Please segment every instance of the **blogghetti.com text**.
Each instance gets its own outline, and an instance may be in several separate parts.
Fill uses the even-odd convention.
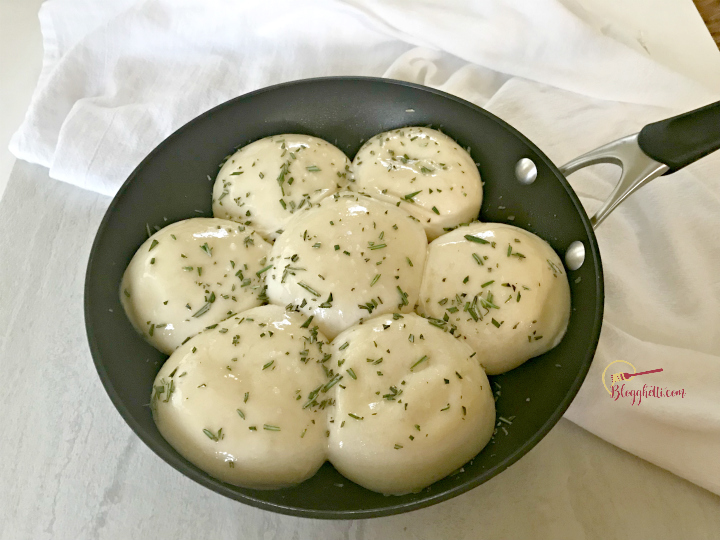
[[[662,387],[644,384],[642,389],[626,389],[624,382],[622,385],[616,384],[611,387],[611,396],[614,401],[624,398],[632,400],[631,405],[640,405],[643,399],[647,400],[651,399],[674,398],[684,398],[686,394],[685,389],[670,389],[666,387]]]

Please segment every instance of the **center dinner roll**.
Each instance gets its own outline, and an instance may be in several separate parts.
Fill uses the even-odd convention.
[[[408,214],[392,205],[350,192],[341,192],[325,199],[317,206],[295,216],[275,242],[268,263],[274,266],[268,273],[268,295],[272,303],[283,305],[294,304],[301,312],[314,317],[313,322],[331,339],[341,331],[364,318],[394,311],[411,312],[416,302],[427,251],[426,237],[420,224]]]
[[[509,225],[494,223],[474,223],[446,234],[430,243],[420,296],[419,313],[432,317],[440,324],[467,343],[477,352],[480,361],[490,375],[503,373],[555,347],[565,334],[570,314],[570,290],[563,264],[552,248],[539,237],[522,229]]]
[[[211,218],[193,218],[169,225],[153,235],[140,246],[125,271],[119,293],[125,312],[135,328],[152,346],[169,355],[184,341],[203,329],[234,313],[260,305],[265,301],[264,285],[268,254],[271,246],[249,227],[227,220]]]
[[[358,152],[353,161],[356,182],[350,188],[375,198],[396,204],[420,220],[430,240],[442,235],[447,229],[477,219],[482,200],[482,185],[477,167],[468,152],[452,139],[439,131],[422,127],[406,127],[377,135],[368,140]]]
[[[213,191],[213,212],[215,217],[230,219],[252,226],[264,237],[271,240],[276,238],[287,222],[297,210],[313,206],[316,202],[346,186],[352,177],[349,160],[340,149],[321,139],[307,135],[285,134],[261,139],[241,148],[227,159],[218,174]]]
[[[322,367],[326,339],[316,328],[302,326],[307,317],[269,305],[251,309],[199,334],[174,352],[162,367],[155,380],[151,398],[153,417],[162,436],[186,459],[219,480],[248,488],[269,489],[295,485],[312,476],[326,459],[327,438],[325,405],[329,402],[323,389],[329,381]]]
[[[352,327],[338,336],[332,344],[332,366],[342,377],[334,387],[336,405],[329,413],[329,459],[339,472],[357,484],[376,492],[399,495],[418,491],[458,469],[481,451],[493,435],[495,418],[494,400],[487,377],[470,347],[415,314],[400,315],[384,315]]]

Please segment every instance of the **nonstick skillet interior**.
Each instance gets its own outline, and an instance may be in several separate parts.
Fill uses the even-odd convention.
[[[451,498],[492,478],[526,453],[552,428],[572,401],[589,369],[599,337],[603,308],[603,275],[598,248],[588,218],[564,177],[540,150],[512,127],[480,108],[448,94],[417,85],[384,79],[341,77],[297,81],[263,89],[226,102],[190,122],[168,137],[136,168],[112,202],[100,226],[91,253],[86,277],[85,300],[86,328],[93,359],[105,389],[127,423],[152,450],[180,472],[218,493],[260,508],[298,516],[343,519],[384,516],[416,509]],[[581,240],[587,253],[583,267],[568,274],[572,295],[572,313],[566,337],[557,348],[506,374],[490,378],[497,396],[497,415],[512,419],[512,425],[504,424],[490,444],[461,471],[416,494],[388,497],[365,490],[340,476],[328,463],[313,478],[294,488],[271,491],[248,490],[219,482],[185,460],[163,439],[154,425],[148,405],[153,379],[166,357],[145,343],[133,330],[120,305],[118,294],[122,273],[137,248],[146,238],[146,224],[160,227],[188,217],[211,216],[211,188],[222,158],[238,146],[272,134],[302,133],[320,137],[339,146],[351,159],[364,140],[383,131],[412,124],[439,128],[471,151],[485,184],[480,220],[508,223],[530,230],[549,242],[562,258],[571,241]],[[531,158],[538,168],[538,180],[527,186],[517,181],[514,170],[518,159]]]

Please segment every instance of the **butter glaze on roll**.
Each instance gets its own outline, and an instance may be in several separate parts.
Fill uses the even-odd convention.
[[[176,350],[165,363],[156,377],[151,398],[151,407],[156,424],[163,437],[185,458],[217,479],[236,485],[258,489],[271,489],[295,485],[312,476],[327,458],[326,412],[321,404],[327,393],[320,390],[329,382],[322,368],[325,338],[313,327],[302,327],[306,317],[271,305],[248,310],[198,335]]]
[[[438,131],[421,127],[407,127],[379,134],[368,140],[358,152],[353,161],[356,182],[350,188],[374,198],[396,204],[417,218],[424,227],[429,241],[439,236],[448,229],[477,219],[482,200],[482,185],[478,169],[469,153],[452,139]]]
[[[417,312],[431,317],[465,341],[478,353],[478,358],[489,374],[494,375],[506,372],[555,347],[565,334],[570,314],[570,291],[566,273],[558,256],[547,243],[535,235],[517,227],[495,223],[474,223],[446,234],[430,243]]]
[[[215,217],[229,219],[253,226],[265,239],[274,240],[295,212],[314,205],[325,197],[344,187],[351,180],[350,161],[340,149],[321,139],[305,135],[285,134],[261,139],[241,148],[230,156],[219,171],[213,190],[213,213]]]
[[[330,338],[364,318],[394,311],[411,312],[416,302],[426,256],[427,244],[422,227],[410,215],[392,205],[350,192],[343,192],[324,199],[319,205],[296,216],[287,226],[285,231],[275,242],[268,262],[274,266],[268,273],[268,295],[272,303],[283,305],[293,304],[303,313],[314,316],[313,322]]]
[[[271,246],[249,227],[227,220],[211,218],[193,218],[169,225],[153,235],[140,246],[125,271],[119,293],[125,312],[135,328],[152,346],[169,355],[185,340],[231,314],[260,305],[265,301],[265,275],[261,272],[266,263]]]
[[[339,335],[332,344],[332,366],[343,378],[335,387],[335,408],[329,412],[329,460],[342,475],[368,489],[382,493],[399,495],[417,491],[448,475],[478,454],[491,438],[495,421],[494,399],[486,375],[470,347],[415,314],[401,316],[384,315],[352,327]]]

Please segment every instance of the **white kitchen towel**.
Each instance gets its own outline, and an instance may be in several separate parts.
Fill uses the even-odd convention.
[[[538,0],[520,5],[512,0],[478,2],[429,0],[409,4],[401,0],[357,1],[309,0],[301,4],[287,0],[234,2],[230,0],[125,0],[110,3],[87,0],[49,0],[41,7],[40,18],[47,51],[40,81],[24,123],[11,141],[10,149],[17,157],[49,167],[51,177],[111,196],[140,160],[171,131],[214,105],[251,90],[287,80],[327,75],[383,75],[391,64],[405,79],[419,76],[403,68],[429,54],[439,81],[447,78],[451,89],[484,104],[471,83],[480,80],[490,94],[504,78],[490,73],[517,76],[601,99],[683,108],[711,101],[710,93],[698,83],[668,70],[644,55],[593,30],[565,8],[560,0]],[[463,78],[479,66],[487,77],[476,73],[472,80]],[[423,46],[406,58],[399,58],[416,46]]]
[[[438,87],[487,108],[520,129],[558,163],[671,114],[719,99],[717,93],[659,64],[638,50],[595,31],[565,7],[570,0],[538,0],[521,4],[511,0],[479,1],[322,0],[261,2],[220,0],[124,0],[111,3],[88,0],[48,0],[39,12],[46,51],[42,74],[25,121],[10,143],[15,156],[47,166],[52,177],[111,196],[141,159],[170,132],[208,108],[250,90],[287,80],[326,75],[382,75]],[[613,443],[720,494],[720,277],[720,245],[715,233],[720,227],[720,158],[712,156],[669,178],[659,179],[623,204],[598,232],[606,273],[606,319],[593,369],[568,414],[568,418]],[[634,406],[625,397],[614,402],[601,383],[604,367],[619,359],[630,361],[639,371],[661,367],[652,384],[687,392],[681,399],[648,399]],[[617,171],[602,167],[574,174],[571,181],[589,208],[596,207],[609,190]]]

